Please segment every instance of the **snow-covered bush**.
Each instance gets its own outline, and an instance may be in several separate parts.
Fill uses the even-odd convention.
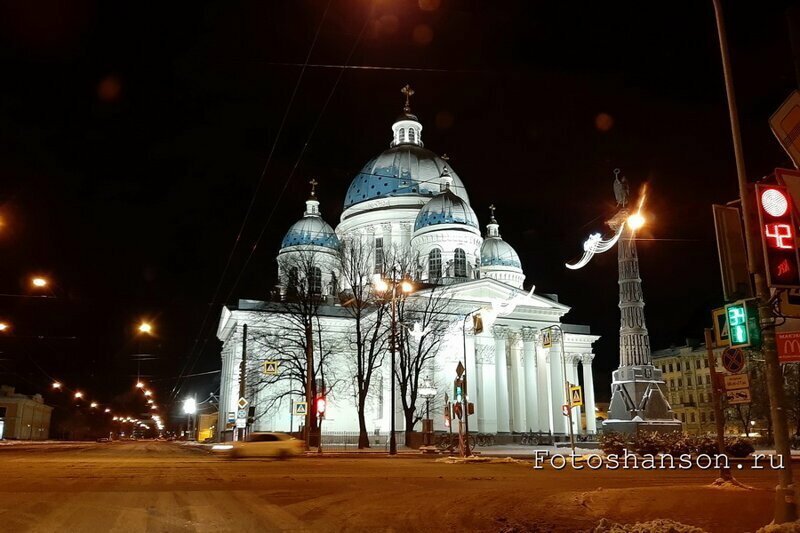
[[[694,439],[694,452],[699,455],[705,455],[712,456],[720,452],[715,438],[707,435],[699,436]]]
[[[612,454],[621,455],[623,454],[625,448],[630,448],[627,436],[616,432],[604,432],[600,438],[600,448],[608,455]]]
[[[640,455],[655,455],[664,448],[662,436],[655,432],[639,432],[632,443],[633,451]]]
[[[661,446],[660,451],[666,455],[670,455],[676,457],[686,454],[692,454],[695,450],[694,442],[692,437],[678,431],[659,435],[661,442]]]
[[[733,437],[726,439],[725,451],[729,456],[737,458],[743,458],[748,456],[756,450],[750,440],[739,437]]]

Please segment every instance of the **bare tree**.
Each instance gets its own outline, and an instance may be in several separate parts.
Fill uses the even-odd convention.
[[[341,265],[340,270],[343,283],[347,288],[342,295],[342,304],[353,320],[351,332],[348,336],[353,355],[351,362],[354,389],[359,427],[359,448],[369,448],[369,440],[366,425],[366,410],[370,393],[370,388],[382,363],[388,339],[388,332],[385,324],[388,317],[388,304],[387,295],[375,291],[373,281],[376,268],[374,250],[368,243],[361,239],[355,238],[343,242],[340,257]]]
[[[399,301],[397,317],[401,326],[398,330],[398,359],[396,373],[404,415],[406,432],[413,431],[415,425],[422,417],[422,412],[417,413],[417,402],[419,398],[420,378],[433,373],[434,362],[451,322],[448,311],[452,298],[447,288],[434,285]]]

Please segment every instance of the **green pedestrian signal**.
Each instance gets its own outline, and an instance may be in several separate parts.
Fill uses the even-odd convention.
[[[758,312],[752,300],[741,300],[733,303],[725,305],[725,314],[727,319],[730,344],[731,347],[756,347],[760,345],[761,339],[761,333],[758,321]]]

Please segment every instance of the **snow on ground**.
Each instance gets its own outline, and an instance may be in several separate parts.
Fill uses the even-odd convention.
[[[770,524],[761,528],[757,530],[757,533],[800,533],[800,521],[795,521],[782,524]]]
[[[598,525],[593,529],[593,533],[707,533],[703,529],[673,521],[668,519],[659,519],[641,523],[629,524],[622,524],[616,523],[607,519],[601,519]]]

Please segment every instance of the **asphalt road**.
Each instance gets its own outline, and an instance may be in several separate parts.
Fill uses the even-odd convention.
[[[41,445],[0,447],[0,531],[16,532],[187,531],[507,531],[571,531],[592,529],[603,516],[623,523],[668,518],[714,531],[752,531],[770,521],[775,471],[736,470],[738,479],[755,487],[755,491],[710,488],[714,471],[570,470],[533,470],[530,463],[444,464],[431,458],[341,457],[335,458],[303,457],[289,461],[257,460],[228,461],[176,443],[138,442],[134,443]]]

